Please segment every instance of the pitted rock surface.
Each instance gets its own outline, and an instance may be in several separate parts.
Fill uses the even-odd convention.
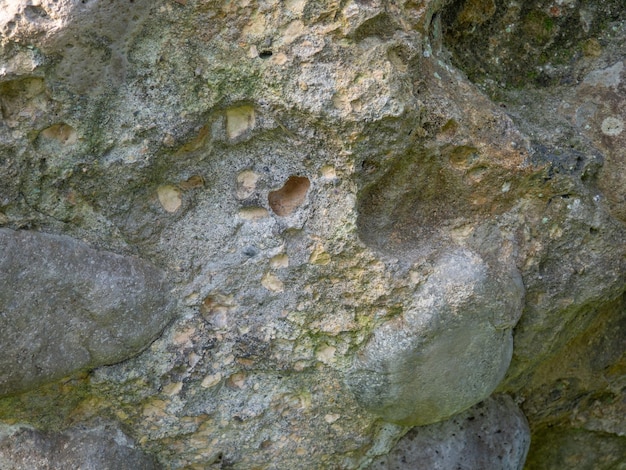
[[[526,418],[512,399],[506,395],[495,395],[445,422],[414,428],[401,438],[389,454],[374,461],[369,470],[409,470],[418,469],[441,470],[475,470],[479,469],[502,470],[521,470],[524,466],[530,443],[530,430]]]

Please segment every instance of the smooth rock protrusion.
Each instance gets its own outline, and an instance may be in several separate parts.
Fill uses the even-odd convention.
[[[133,356],[150,344],[173,317],[173,310],[164,272],[137,258],[92,249],[85,244],[69,237],[32,232],[0,229],[0,343],[4,347],[0,361],[0,396],[18,392],[65,376],[77,371],[118,362]]]
[[[44,433],[29,427],[0,425],[0,467],[4,470],[42,469],[121,470],[156,470],[161,468],[153,457],[149,456],[136,447],[134,442],[116,426],[111,424],[100,424],[90,428],[76,427],[61,433]]]
[[[488,397],[504,377],[512,356],[512,329],[521,314],[524,290],[521,279],[515,267],[496,269],[490,266],[479,256],[463,248],[439,257],[426,282],[416,290],[412,307],[399,316],[377,328],[363,350],[358,353],[347,381],[360,404],[387,421],[405,425],[424,425],[443,420],[466,409]]]
[[[413,429],[400,440],[388,455],[380,457],[372,463],[370,470],[408,470],[417,469],[442,470],[456,469],[465,470],[487,469],[494,470],[519,470],[523,468],[530,444],[530,431],[526,418],[508,394],[489,398],[447,421]]]

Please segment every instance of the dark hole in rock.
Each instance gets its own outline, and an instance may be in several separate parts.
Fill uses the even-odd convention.
[[[259,57],[262,59],[266,59],[272,57],[273,54],[272,51],[268,50],[264,50],[259,53]]]
[[[310,186],[310,182],[308,178],[299,176],[290,176],[281,189],[275,191],[271,191],[268,196],[268,201],[273,212],[280,216],[287,216],[294,212],[304,201],[307,193]]]
[[[36,20],[42,18],[44,18],[48,16],[47,12],[42,7],[38,6],[27,6],[24,11],[26,18],[32,21],[32,20]]]
[[[248,246],[250,247],[246,247],[243,252],[246,256],[251,257],[252,257],[256,256],[259,252],[259,251],[256,247],[252,246]]]

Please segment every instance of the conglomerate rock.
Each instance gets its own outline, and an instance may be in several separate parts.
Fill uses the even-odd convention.
[[[409,426],[444,420],[487,398],[494,389],[511,394],[528,418],[532,434],[529,462],[546,469],[573,448],[537,445],[533,438],[551,430],[589,444],[607,434],[606,461],[617,461],[624,447],[624,306],[626,231],[624,223],[625,17],[619,1],[390,0],[289,0],[284,2],[208,0],[40,0],[2,3],[0,19],[0,225],[26,236],[67,236],[121,257],[141,258],[167,274],[176,319],[142,354],[114,365],[86,361],[69,376],[0,400],[0,421],[54,434],[98,417],[115,420],[166,468],[363,468],[390,449]],[[30,264],[24,290],[42,275],[45,259]],[[14,329],[15,341],[44,341],[45,335]],[[103,342],[111,332],[98,326],[91,337]],[[91,293],[69,278],[88,302],[98,302]],[[71,304],[71,293],[59,290],[59,304]],[[82,339],[86,331],[79,325],[68,334]],[[3,363],[3,376],[18,365]],[[62,308],[64,322],[74,312]]]

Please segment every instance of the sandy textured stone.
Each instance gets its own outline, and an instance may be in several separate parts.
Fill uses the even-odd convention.
[[[131,470],[156,470],[162,468],[153,457],[145,454],[136,446],[135,442],[121,431],[115,424],[100,424],[92,427],[76,427],[60,433],[46,433],[24,426],[0,426],[0,466],[6,470],[41,469],[64,469],[101,470],[108,469]]]

